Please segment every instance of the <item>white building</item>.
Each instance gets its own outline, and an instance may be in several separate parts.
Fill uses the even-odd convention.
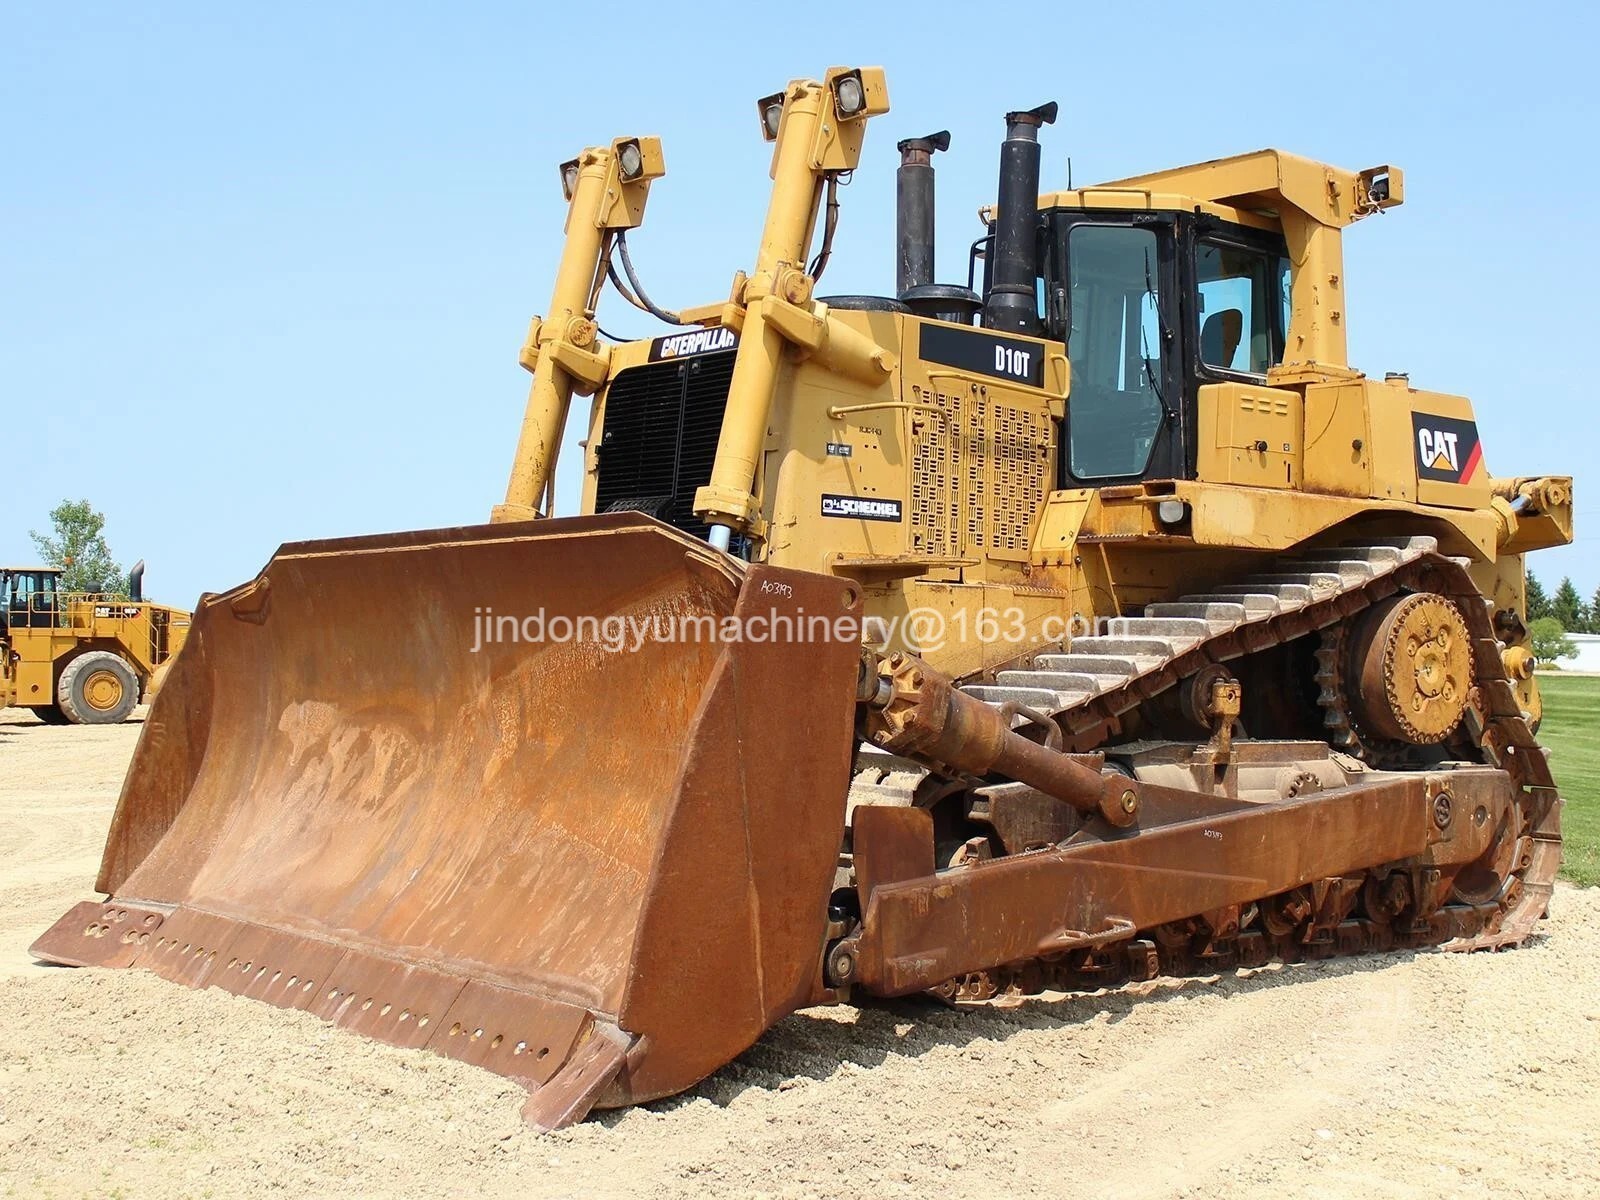
[[[1568,634],[1569,639],[1579,648],[1576,657],[1558,659],[1559,668],[1563,671],[1576,671],[1600,673],[1600,634]]]

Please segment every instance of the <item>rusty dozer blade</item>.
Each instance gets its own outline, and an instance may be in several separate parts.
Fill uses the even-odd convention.
[[[528,1120],[547,1129],[581,1119],[591,1107],[630,1104],[681,1091],[735,1057],[784,1014],[824,998],[821,958],[849,782],[858,639],[798,634],[821,619],[848,630],[861,611],[856,585],[824,576],[744,564],[645,516],[622,514],[285,545],[252,584],[202,602],[185,650],[149,714],[115,813],[97,885],[111,899],[77,905],[33,945],[35,956],[67,965],[139,966],[193,987],[211,986],[313,1014],[395,1045],[435,1049],[528,1085]]]

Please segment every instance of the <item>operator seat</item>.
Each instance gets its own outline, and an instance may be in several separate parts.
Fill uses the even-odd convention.
[[[1219,311],[1206,319],[1201,332],[1201,358],[1206,365],[1232,370],[1233,359],[1242,338],[1243,326],[1243,313],[1240,309],[1232,308]]]

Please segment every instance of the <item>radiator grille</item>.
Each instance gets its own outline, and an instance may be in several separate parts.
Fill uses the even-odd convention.
[[[695,536],[705,537],[708,527],[693,515],[693,500],[696,490],[709,482],[731,379],[735,351],[730,350],[630,368],[619,373],[609,386],[600,443],[597,452],[596,512],[634,510],[646,512]]]

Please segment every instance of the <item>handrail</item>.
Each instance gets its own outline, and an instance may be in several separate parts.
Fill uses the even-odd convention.
[[[883,410],[911,410],[941,413],[945,411],[936,405],[920,402],[884,400],[884,401],[829,407],[827,411],[828,418],[837,420],[847,415],[856,413]]]

